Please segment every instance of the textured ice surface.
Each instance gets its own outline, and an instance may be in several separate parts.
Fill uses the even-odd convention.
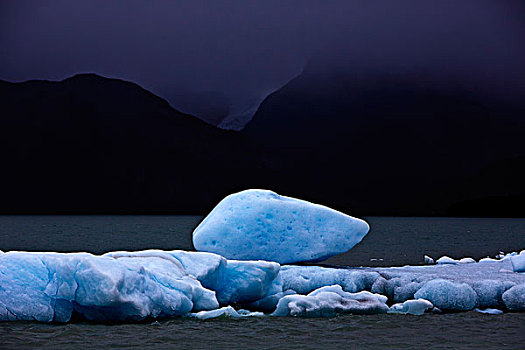
[[[260,261],[244,261],[228,260],[221,256],[216,254],[204,252],[191,252],[178,250],[174,251],[153,251],[134,252],[112,252],[105,255],[108,256],[118,257],[123,256],[146,256],[150,254],[164,254],[179,261],[185,272],[199,280],[203,286],[216,292],[217,299],[223,306],[232,303],[248,302],[260,299],[266,296],[272,284],[280,269],[280,265],[274,262]]]
[[[268,190],[248,190],[227,196],[213,210],[193,232],[193,242],[196,250],[217,253],[229,259],[275,261],[281,263],[290,263],[304,261],[321,261],[331,256],[346,252],[362,240],[369,230],[369,226],[365,221],[351,217],[327,207],[288,197],[282,196]]]
[[[202,252],[188,252],[179,250],[167,252],[178,260],[179,260],[186,272],[199,280],[204,287],[215,290],[216,281],[220,279],[221,275],[226,268],[228,262],[224,257],[214,254]]]
[[[525,272],[525,251],[520,251],[522,252],[518,255],[511,256],[509,257],[513,267],[514,272]]]
[[[219,255],[199,252],[149,250],[137,252],[113,252],[100,256],[83,253],[68,254],[13,252],[0,255],[0,320],[29,320],[67,322],[74,311],[90,320],[138,320],[148,317],[166,317],[183,315],[193,311],[218,309],[219,303],[226,305],[231,303],[252,302],[266,297],[281,266],[275,262],[259,261],[229,261]]]
[[[274,316],[293,316],[316,317],[331,317],[340,314],[352,313],[353,314],[369,314],[386,313],[389,309],[386,304],[387,298],[381,295],[375,294],[365,291],[354,293],[344,292],[340,285],[333,285],[320,288],[306,295],[288,295],[279,300],[276,309],[272,314]]]
[[[508,290],[503,293],[502,298],[505,305],[509,310],[516,311],[525,311],[525,283],[518,285],[514,286]]]
[[[402,314],[423,315],[425,311],[433,308],[433,304],[427,300],[421,299],[417,299],[415,300],[408,300],[402,303],[398,303],[391,306],[388,313],[397,314]]]
[[[260,316],[264,316],[264,313],[260,312],[252,312],[245,310],[240,310],[236,311],[233,307],[229,306],[209,311],[202,311],[195,313],[190,313],[186,316],[190,317],[195,318],[202,320],[210,319],[220,317],[232,317],[236,318],[243,317]]]
[[[297,294],[297,292],[293,290],[289,289],[284,289],[281,275],[278,274],[271,284],[266,295],[262,298],[255,301],[247,304],[245,302],[245,306],[250,309],[261,310],[271,312],[276,309],[275,308],[279,300],[283,297],[287,295]]]
[[[279,292],[267,296],[254,302],[247,304],[246,306],[251,309],[261,310],[267,312],[272,312],[276,307],[280,299],[288,295],[293,295],[298,294],[292,290],[287,290],[285,291]]]
[[[317,288],[334,284],[341,285],[345,291],[354,292],[366,290],[387,296],[390,303],[401,303],[410,299],[421,298],[428,300],[437,307],[445,311],[452,311],[468,310],[475,307],[484,308],[509,308],[512,302],[519,300],[520,292],[509,293],[508,302],[504,303],[503,294],[517,284],[525,284],[525,274],[513,272],[510,260],[506,259],[492,263],[444,264],[438,265],[396,267],[388,268],[325,268],[317,266],[282,266],[279,275],[282,281],[283,290],[292,290],[300,294],[305,294]],[[519,309],[519,302],[511,307]]]
[[[162,317],[182,315],[194,310],[213,309],[219,306],[213,291],[203,288],[200,282],[185,272],[180,262],[164,252],[146,252],[131,256],[96,256],[84,253],[67,254],[47,253],[10,252],[0,255],[0,320],[29,320],[67,322],[74,311],[91,320],[138,320],[148,317]]]
[[[377,272],[360,269],[360,270],[347,269],[327,268],[315,266],[288,266],[286,265],[281,267],[281,271],[279,275],[282,280],[283,290],[293,290],[300,294],[306,294],[321,287],[337,284],[341,286],[346,292],[356,292],[364,290],[370,290],[373,284],[380,276]]]
[[[448,281],[443,279],[437,279],[425,283],[414,295],[415,298],[420,298],[428,300],[437,307],[442,310],[458,310],[463,311],[473,309],[477,304],[477,294],[468,284]]]
[[[138,252],[114,252],[108,253],[104,256],[118,257],[129,256],[164,256],[168,259],[173,259],[179,262],[186,273],[194,277],[201,282],[201,285],[216,292],[217,300],[223,305],[234,303],[247,302],[257,300],[266,296],[272,284],[280,269],[280,265],[274,262],[260,261],[242,261],[228,260],[221,256],[216,254],[204,252],[191,252],[178,250],[172,251],[165,251],[149,250]]]

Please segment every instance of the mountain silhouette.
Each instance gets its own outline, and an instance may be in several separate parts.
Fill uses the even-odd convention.
[[[242,150],[236,144],[238,135],[220,130],[193,117],[176,111],[164,100],[130,82],[105,78],[92,74],[81,74],[59,82],[33,81],[22,83],[1,83],[2,124],[0,142],[3,166],[0,178],[3,199],[0,203],[0,210],[6,212],[63,212],[118,212],[158,210],[174,210],[178,212],[200,212],[205,205],[211,206],[217,199],[217,192],[221,194],[235,178],[243,175],[243,168],[237,168],[236,164],[243,164],[251,160],[238,161],[235,157],[243,157]]]
[[[316,199],[331,198],[333,203],[339,208],[355,208],[366,213],[405,215],[412,213],[459,215],[500,215],[525,216],[523,207],[510,205],[525,195],[525,187],[521,180],[507,186],[501,185],[525,175],[524,157],[525,153],[525,108],[503,102],[496,98],[488,99],[457,86],[437,81],[423,75],[345,73],[311,66],[301,75],[265,100],[252,120],[242,132],[264,150],[261,156],[277,176],[266,180],[273,184],[297,193],[308,193]],[[488,204],[495,195],[499,199],[497,208]],[[467,201],[476,206],[475,210],[467,206]],[[487,205],[479,207],[480,200]],[[499,172],[489,170],[498,167]]]
[[[1,82],[0,150],[2,159],[0,212],[7,213],[206,213],[225,195],[248,188],[264,188],[327,205],[354,215],[432,215],[523,216],[525,161],[523,108],[480,99],[460,89],[435,86],[396,76],[380,76],[363,79],[342,75],[328,76],[307,69],[303,74],[266,98],[249,124],[240,132],[222,130],[174,109],[165,101],[133,83],[91,74],[81,74],[59,82],[31,81],[20,83]]]

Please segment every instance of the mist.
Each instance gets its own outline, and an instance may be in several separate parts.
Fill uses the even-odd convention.
[[[164,98],[175,108],[194,115],[213,124],[219,124],[226,119],[238,119],[236,125],[242,127],[265,97],[308,68],[320,66],[336,73],[357,73],[362,76],[394,73],[417,80],[418,74],[438,84],[442,82],[459,85],[468,90],[486,97],[517,103],[525,98],[525,44],[525,6],[520,1],[375,1],[369,2],[347,1],[136,1],[23,1],[3,2],[0,6],[0,79],[14,81],[37,79],[60,80],[80,72],[94,72],[104,76],[132,81]]]

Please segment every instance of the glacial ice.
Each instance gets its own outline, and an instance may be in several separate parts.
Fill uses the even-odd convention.
[[[478,263],[413,266],[382,268],[327,268],[316,266],[282,266],[279,273],[283,290],[292,290],[299,294],[306,294],[313,290],[327,285],[338,284],[346,291],[353,292],[368,290],[374,293],[385,295],[391,303],[400,303],[413,299],[422,298],[432,302],[434,306],[446,311],[455,311],[468,310],[475,307],[486,308],[504,308],[508,303],[504,303],[503,294],[514,286],[520,284],[525,284],[525,275],[520,273],[513,273],[510,260],[502,260],[495,263],[488,264]],[[518,292],[510,295],[509,300],[518,300]]]
[[[442,310],[458,310],[463,311],[473,309],[477,304],[477,294],[467,283],[457,283],[442,279],[436,279],[426,283],[414,294],[414,298],[427,300],[437,307]]]
[[[274,316],[293,316],[316,317],[331,317],[340,314],[350,313],[355,314],[369,314],[386,313],[389,309],[386,304],[387,298],[381,295],[363,291],[356,293],[350,293],[343,291],[342,287],[338,285],[320,287],[307,295],[288,295],[280,299],[275,310],[271,315]]]
[[[193,232],[193,244],[197,250],[215,253],[230,259],[247,260],[261,260],[274,261],[282,264],[306,261],[321,261],[331,256],[346,252],[362,240],[369,230],[368,224],[364,221],[349,216],[324,206],[289,197],[281,196],[271,191],[263,190],[247,190],[227,196],[221,201]]]
[[[467,257],[462,258],[458,260],[451,258],[447,256],[443,256],[436,261],[437,264],[457,264],[474,263],[476,262],[473,258]]]
[[[513,258],[521,259],[522,254],[508,254],[492,263],[445,264],[380,268],[332,268],[317,266],[280,265],[274,262],[228,260],[214,253],[198,252],[149,250],[138,252],[113,252],[100,256],[84,253],[42,253],[12,252],[0,253],[0,320],[35,320],[43,322],[67,322],[74,315],[95,321],[133,321],[148,318],[187,316],[203,319],[224,315],[233,317],[242,316],[249,311],[234,311],[239,307],[256,312],[263,311],[275,316],[289,315],[310,317],[331,316],[342,313],[420,313],[422,308],[433,304],[435,310],[451,311],[496,309],[525,312],[525,273],[514,272],[516,264]]]
[[[215,288],[219,302],[222,304],[249,302],[255,301],[263,298],[267,295],[272,283],[279,271],[280,265],[274,262],[260,261],[242,261],[228,260],[226,268],[217,283]]]
[[[525,311],[525,283],[514,286],[503,293],[502,298],[505,305],[509,310],[516,311]]]
[[[408,300],[402,303],[398,303],[391,306],[388,313],[395,314],[403,314],[420,315],[424,315],[425,311],[433,308],[433,304],[427,300],[423,299],[417,299],[415,300]]]
[[[475,311],[484,314],[496,315],[503,314],[503,311],[498,309],[489,308],[485,309],[481,309],[477,308],[473,310]]]
[[[244,261],[228,260],[221,256],[216,254],[204,252],[193,252],[177,250],[171,251],[148,250],[137,252],[111,252],[104,255],[115,258],[124,257],[134,257],[161,256],[167,259],[172,259],[179,263],[186,273],[195,278],[206,288],[215,291],[218,302],[223,305],[233,303],[248,302],[257,300],[266,296],[272,284],[280,269],[280,265],[274,262],[260,261]]]
[[[370,290],[373,284],[380,276],[376,271],[356,270],[340,268],[328,268],[316,266],[291,266],[286,265],[281,268],[280,276],[282,280],[283,290],[293,290],[299,294],[306,294],[321,287],[329,285],[340,285],[346,292],[356,292],[364,290]]]
[[[249,312],[251,311],[241,309],[237,311],[231,306],[228,306],[209,311],[200,311],[196,313],[190,313],[186,316],[193,318],[196,318],[201,320],[205,320],[220,317],[231,317],[235,318],[244,317],[260,316],[264,316],[264,312]]]
[[[214,309],[219,306],[213,291],[203,288],[199,281],[185,272],[178,260],[168,257],[168,254],[123,257],[97,256],[85,253],[73,253],[69,254],[47,253],[10,252],[0,255],[0,320],[35,320],[45,322],[68,322],[74,311],[89,320],[138,320],[148,317],[166,317],[182,315],[194,310]]]
[[[268,312],[272,312],[276,307],[279,301],[284,297],[290,295],[294,295],[298,294],[294,291],[289,289],[289,290],[278,292],[274,294],[268,295],[263,298],[253,302],[246,305],[249,309],[253,309],[260,310]]]
[[[519,255],[517,254],[518,255],[509,256],[513,269],[514,272],[525,272],[525,250],[522,250]],[[507,258],[505,256],[503,259]]]
[[[447,256],[443,256],[437,260],[436,263],[439,264],[456,264],[460,262],[456,260]]]

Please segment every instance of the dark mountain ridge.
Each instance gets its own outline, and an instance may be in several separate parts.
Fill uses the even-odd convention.
[[[452,203],[479,200],[489,194],[513,198],[525,194],[525,185],[516,183],[514,187],[499,191],[501,184],[524,173],[525,141],[522,136],[525,129],[525,107],[503,103],[497,99],[486,99],[463,88],[419,74],[412,76],[405,74],[349,74],[306,69],[304,73],[264,101],[255,116],[243,132],[251,139],[262,144],[271,133],[273,141],[264,147],[266,162],[280,169],[280,178],[275,182],[300,193],[306,188],[316,188],[315,197],[327,196],[343,207],[359,207],[366,212],[404,215],[420,211],[429,214],[443,215],[462,214],[475,215],[475,211],[455,205],[451,208]],[[474,181],[484,169],[493,167],[498,162],[509,164],[499,172],[493,172],[482,181]],[[502,215],[504,210],[499,206],[478,208],[479,215]],[[507,216],[525,216],[525,208],[510,206]],[[292,176],[288,179],[282,174],[302,174],[301,178]]]
[[[117,212],[159,210],[174,210],[178,212],[200,212],[204,203],[210,203],[217,198],[208,198],[243,172],[235,166],[247,162],[235,160],[243,156],[236,146],[238,135],[220,130],[193,117],[176,111],[165,101],[135,84],[119,80],[105,78],[92,74],[82,74],[59,82],[31,81],[23,83],[0,83],[2,106],[0,146],[2,150],[3,170],[0,179],[3,199],[0,204],[0,212],[76,211]],[[222,165],[231,160],[227,169]]]
[[[0,174],[0,213],[52,212],[119,213],[136,212],[207,213],[224,195],[247,188],[264,188],[331,206],[354,215],[425,215],[524,216],[523,202],[525,187],[521,180],[525,174],[525,151],[523,109],[480,99],[460,89],[440,88],[433,82],[419,83],[394,75],[362,79],[343,75],[325,76],[306,70],[303,74],[267,98],[244,130],[239,132],[221,130],[174,109],[164,100],[132,83],[90,74],[78,75],[59,82],[33,81],[22,83],[0,82],[1,116],[0,142],[3,170]]]

